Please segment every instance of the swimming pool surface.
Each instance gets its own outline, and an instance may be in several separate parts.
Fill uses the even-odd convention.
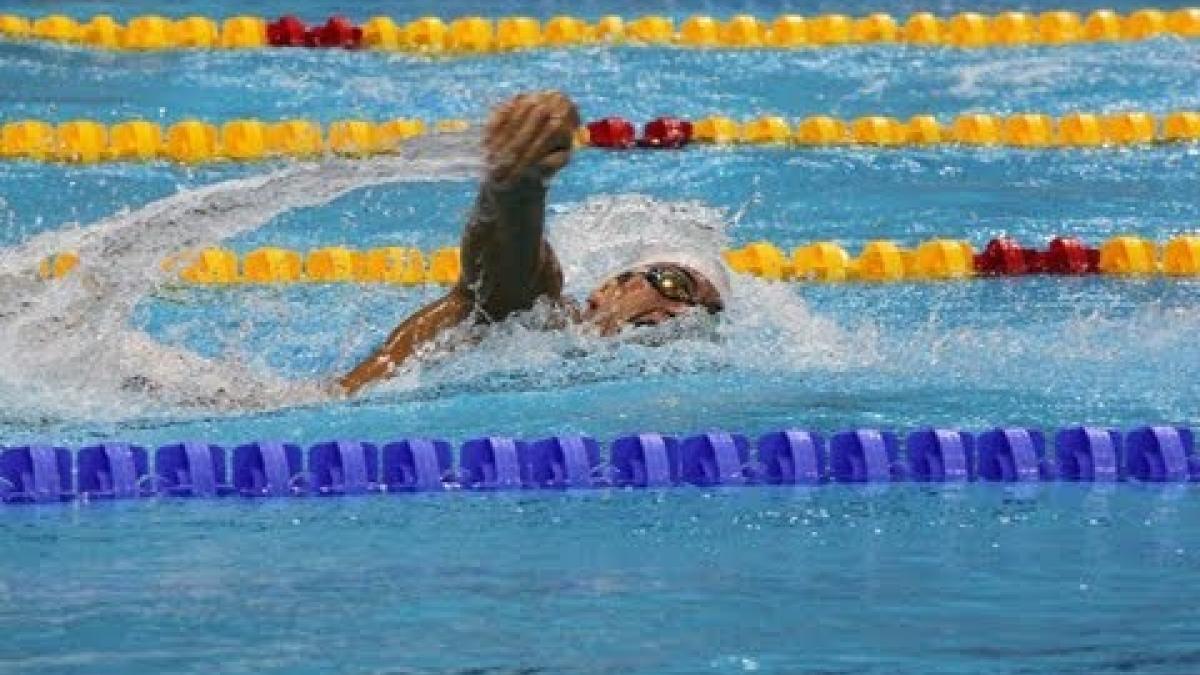
[[[536,672],[1191,673],[1200,669],[1195,573],[1200,559],[1200,502],[1190,488],[1047,486],[1026,490],[980,485],[957,489],[897,485],[886,489],[747,490],[478,495],[258,502],[164,502],[0,509],[0,671],[530,673]],[[346,285],[218,289],[141,284],[144,267],[110,270],[118,296],[99,303],[76,278],[48,291],[9,278],[34,263],[9,250],[107,218],[130,233],[111,247],[113,267],[173,251],[163,232],[135,235],[146,204],[213,184],[279,170],[286,164],[72,166],[0,163],[0,445],[44,439],[72,445],[112,438],[151,445],[195,437],[226,444],[269,437],[307,444],[332,438],[526,436],[582,431],[605,440],[630,431],[809,429],[1177,424],[1200,421],[1200,282],[1162,279],[1042,278],[888,285],[782,285],[740,278],[721,342],[682,340],[663,347],[502,328],[472,351],[439,358],[352,402],[313,397],[317,384],[348,368],[436,289]],[[0,119],[178,119],[460,117],[481,121],[490,105],[521,90],[558,87],[578,100],[584,118],[779,114],[886,115],[1200,109],[1200,43],[1163,39],[1135,43],[958,51],[877,46],[791,52],[596,48],[456,59],[323,51],[133,54],[0,42]],[[1177,145],[1120,150],[700,148],[660,153],[581,151],[551,191],[551,232],[578,295],[601,272],[592,255],[598,241],[631,237],[682,199],[699,218],[723,208],[731,244],[769,240],[784,247],[831,238],[852,249],[879,237],[909,245],[938,236],[967,238],[978,247],[1004,233],[1033,245],[1065,233],[1094,243],[1123,232],[1161,240],[1200,228],[1200,148]],[[303,18],[442,15],[756,14],[1095,9],[1092,3],[731,2],[727,3],[537,2],[517,7],[481,2],[253,3],[127,2],[0,3],[0,12],[136,15],[300,14]],[[476,187],[470,179],[436,173],[353,191],[324,205],[285,211],[220,243],[232,248],[413,245],[426,249],[455,244]],[[603,224],[579,213],[584,202],[630,214]]]

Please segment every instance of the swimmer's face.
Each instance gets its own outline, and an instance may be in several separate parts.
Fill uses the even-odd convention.
[[[586,321],[596,326],[604,336],[615,334],[625,326],[653,326],[694,311],[719,312],[723,310],[723,302],[718,290],[705,276],[686,266],[669,263],[655,263],[634,268],[609,279],[589,296],[584,317]]]

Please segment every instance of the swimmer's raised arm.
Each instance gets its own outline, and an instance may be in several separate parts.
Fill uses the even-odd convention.
[[[500,321],[512,313],[530,309],[537,299],[544,296],[558,300],[562,291],[562,274],[553,251],[544,238],[545,206],[548,180],[569,162],[579,117],[576,107],[567,97],[555,91],[518,96],[494,110],[483,133],[487,169],[470,223],[464,233],[461,246],[463,272],[460,284],[462,291],[472,298],[485,321]]]
[[[562,273],[553,251],[544,238],[545,204],[548,180],[569,162],[579,118],[575,105],[560,92],[543,92],[520,95],[494,109],[484,130],[485,173],[472,215],[464,232],[461,245],[462,275],[458,283],[444,296],[413,315],[396,328],[380,348],[337,382],[349,395],[390,374],[396,366],[443,331],[471,318],[480,322],[498,321],[515,312],[530,309],[538,298],[545,296],[559,302],[563,286]]]

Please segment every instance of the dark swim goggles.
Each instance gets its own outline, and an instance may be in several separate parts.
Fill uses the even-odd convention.
[[[723,305],[719,300],[714,303],[704,303],[698,297],[698,283],[693,275],[683,267],[671,265],[653,265],[637,272],[643,276],[655,289],[665,299],[707,309],[711,314],[723,310]]]

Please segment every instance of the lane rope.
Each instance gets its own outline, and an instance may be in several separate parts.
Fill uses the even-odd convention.
[[[706,15],[691,15],[678,24],[668,16],[649,15],[628,19],[609,14],[594,21],[562,14],[543,21],[525,16],[491,18],[468,16],[447,20],[429,15],[405,22],[379,15],[357,25],[341,15],[330,16],[324,23],[309,25],[292,14],[272,20],[257,16],[241,15],[219,20],[198,15],[177,19],[156,15],[140,15],[122,23],[105,14],[80,21],[60,13],[33,18],[10,14],[0,15],[0,37],[79,44],[98,49],[143,51],[178,49],[255,49],[273,47],[362,49],[436,55],[491,54],[542,48],[562,48],[589,45],[672,45],[689,48],[794,49],[862,44],[894,44],[967,48],[1138,41],[1168,35],[1189,39],[1200,37],[1200,8],[1183,8],[1171,11],[1147,8],[1124,14],[1102,9],[1083,15],[1073,11],[1055,10],[1036,14],[1010,10],[993,14],[965,12],[946,17],[920,11],[900,20],[883,12],[855,18],[841,13],[807,16],[786,13],[770,20],[740,13],[725,20]]]
[[[1055,237],[1042,249],[1025,247],[1011,237],[994,238],[978,253],[967,240],[940,238],[925,241],[910,249],[888,240],[869,241],[855,257],[835,241],[820,241],[786,250],[768,242],[755,242],[722,252],[732,271],[775,281],[845,281],[890,282],[1040,275],[1081,275],[1200,277],[1200,235],[1178,235],[1162,245],[1130,234],[1108,238],[1098,247],[1091,247],[1075,237]],[[445,247],[425,253],[415,248],[395,246],[358,250],[342,246],[323,247],[306,252],[268,245],[240,256],[231,249],[212,247],[167,258],[162,267],[186,283],[204,285],[327,283],[376,283],[410,285],[455,283],[462,272],[458,247]],[[59,279],[70,275],[81,264],[78,255],[64,251],[40,261],[37,272],[42,279]]]
[[[725,116],[712,116],[693,121],[675,117],[659,117],[644,124],[640,135],[632,122],[619,117],[606,117],[581,126],[576,145],[613,150],[646,149],[681,149],[693,143],[793,147],[857,145],[883,148],[955,144],[980,147],[1069,148],[1123,147],[1200,141],[1200,111],[1174,111],[1161,116],[1139,110],[1106,114],[1074,112],[1057,118],[1044,114],[1001,115],[969,112],[945,122],[932,115],[916,115],[906,121],[880,114],[845,120],[825,115],[809,116],[794,123],[784,116],[764,116],[740,122]],[[230,161],[245,162],[284,158],[310,159],[328,155],[362,157],[396,152],[405,141],[423,135],[467,132],[473,125],[466,119],[442,119],[429,122],[411,117],[377,121],[361,119],[336,120],[325,126],[308,119],[277,120],[235,119],[219,125],[190,117],[166,127],[140,118],[107,125],[87,118],[57,123],[36,119],[11,120],[0,126],[0,159],[78,163],[168,161],[190,164]]]
[[[1001,427],[977,433],[949,428],[923,428],[904,435],[888,430],[860,429],[824,434],[796,428],[767,433],[752,441],[745,434],[717,431],[683,437],[650,432],[616,438],[606,448],[589,436],[555,436],[535,441],[499,436],[472,439],[455,448],[448,440],[409,437],[379,444],[357,440],[318,442],[306,449],[286,441],[260,441],[239,445],[230,451],[211,443],[193,441],[163,445],[151,454],[145,447],[112,441],[76,450],[44,444],[10,447],[0,452],[0,503],[10,504],[166,497],[292,497],[463,489],[486,490],[697,487],[771,485],[817,485],[829,483],[964,482],[1034,483],[1047,481],[1177,483],[1200,481],[1200,465],[1191,428],[1161,425],[1122,430],[1088,425],[1058,429],[1049,443],[1045,432],[1036,428]]]

